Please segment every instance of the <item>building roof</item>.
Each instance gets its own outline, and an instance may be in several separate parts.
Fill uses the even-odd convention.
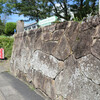
[[[34,25],[37,25],[37,23],[30,23],[32,24],[25,25],[24,28]]]

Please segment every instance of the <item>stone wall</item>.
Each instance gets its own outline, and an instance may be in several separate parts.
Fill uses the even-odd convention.
[[[100,18],[96,18],[92,20],[92,21],[81,24],[76,22],[68,22],[60,23],[30,31],[28,33],[24,32],[23,33],[15,34],[15,39],[14,43],[12,56],[11,61],[11,71],[17,76],[34,85],[35,88],[40,90],[53,100],[100,100]]]

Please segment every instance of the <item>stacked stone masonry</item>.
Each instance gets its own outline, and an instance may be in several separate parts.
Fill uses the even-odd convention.
[[[66,22],[60,23],[30,31],[26,33],[26,32],[15,34],[15,38],[11,60],[11,71],[17,76],[34,85],[35,88],[40,90],[53,100],[100,100],[100,17],[97,18],[92,20],[93,21],[83,23],[83,24],[75,22]]]

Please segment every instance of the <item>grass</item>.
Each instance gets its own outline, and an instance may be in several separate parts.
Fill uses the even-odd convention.
[[[14,39],[13,37],[3,36],[5,35],[0,35],[0,48],[4,48],[4,54],[6,59],[9,59],[11,56],[12,50]]]

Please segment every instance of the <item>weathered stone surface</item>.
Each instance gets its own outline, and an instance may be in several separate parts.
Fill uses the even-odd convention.
[[[37,41],[40,37],[42,33],[42,29],[40,28],[36,30],[35,35],[35,41]]]
[[[100,98],[100,44],[100,22],[100,18],[94,18],[94,19],[88,22],[82,24],[75,22],[68,22],[60,23],[45,27],[29,31],[28,33],[26,32],[18,34],[15,34],[15,38],[11,60],[11,71],[17,76],[25,81],[26,81],[35,86],[35,88],[39,89],[53,100],[99,100]]]
[[[44,32],[54,32],[56,29],[56,24],[52,24],[54,25],[43,27],[42,30]]]
[[[90,55],[92,54],[88,55],[79,59],[79,65],[83,74],[89,79],[94,82],[94,83],[99,85],[100,83],[100,60],[99,60],[92,55]]]
[[[43,44],[44,44],[42,40],[39,38],[38,40],[34,42],[34,49],[32,50],[40,50],[41,49]]]
[[[32,81],[34,85],[37,89],[39,89],[43,92],[45,93],[51,98],[55,100],[54,97],[55,99],[55,81],[50,78],[47,77],[41,73],[35,70],[33,70],[33,74]]]
[[[63,36],[62,36],[59,42],[59,43],[56,48],[54,52],[53,51],[53,55],[57,58],[61,60],[65,60],[71,53],[71,49],[69,44],[65,35]],[[63,46],[63,44],[64,44],[64,45]]]
[[[74,49],[79,39],[78,35],[79,35],[80,26],[81,26],[79,23],[75,22],[71,23],[70,22],[66,29],[65,32],[65,34],[72,49],[73,51],[73,47]]]
[[[100,21],[100,16],[95,15],[92,20],[92,26],[97,27],[95,26],[99,25]]]
[[[51,78],[54,79],[59,72],[59,71],[63,69],[64,66],[61,67],[61,65],[60,67],[58,63],[61,62],[57,60],[57,59],[50,55],[46,54],[41,51],[38,50],[36,51],[35,52],[32,56],[32,60],[31,58],[30,63],[31,69],[35,70],[42,73],[42,74]]]
[[[78,39],[73,49],[74,54],[75,52],[75,57],[78,58],[79,58],[90,53],[91,53],[92,37],[92,36],[95,32],[95,31],[94,27],[93,29],[88,29],[90,30],[80,32],[79,36],[78,34]]]
[[[100,39],[100,26],[99,24],[96,28],[96,31],[93,36],[93,39]]]
[[[17,33],[23,32],[24,30],[24,22],[21,20],[20,19],[17,23]]]
[[[42,51],[48,54],[53,54],[53,51],[54,53],[56,46],[57,48],[58,41],[47,41],[49,42],[44,42],[42,46]]]
[[[75,72],[75,68],[77,68],[78,67],[76,62],[74,58],[73,57],[74,56],[69,57],[65,62],[65,69],[62,71],[61,72],[57,77],[55,81],[56,87],[56,91],[57,95],[61,95],[65,98],[67,98],[68,94],[72,93],[71,92],[71,90],[75,89],[72,87],[71,88],[71,84],[73,86],[74,85],[73,81],[74,75],[76,77],[77,77],[77,76],[79,73],[76,74],[76,76],[74,74]]]
[[[41,40],[46,41],[51,41],[52,39],[52,37],[51,32],[44,32],[43,34],[42,32]]]
[[[68,35],[70,39],[74,34],[74,32],[75,32],[77,27],[79,26],[77,25],[81,25],[79,23],[75,22],[69,22],[66,28],[65,33],[67,37]]]
[[[83,74],[81,72],[80,68],[81,67],[80,63],[78,65],[78,63],[73,56],[72,56],[68,58],[65,63],[66,68],[58,75],[55,81],[56,87],[56,92],[58,96],[62,96],[62,97],[67,99],[65,100],[99,100],[100,96],[100,86],[91,81],[91,79],[90,79]],[[80,65],[80,67],[78,67],[79,65]],[[94,73],[93,70],[92,72]],[[63,100],[62,98],[61,100]]]
[[[95,43],[93,43],[93,45],[91,49],[92,54],[96,56],[96,57],[100,59],[100,38],[99,40],[95,40],[94,39]]]
[[[52,35],[52,40],[55,41],[59,41],[61,37],[64,33],[64,29],[59,30],[55,31]]]
[[[81,29],[79,30],[83,31],[87,30],[91,28],[92,28],[92,22],[85,22],[87,23],[83,23]]]
[[[62,23],[56,24],[56,30],[62,29],[66,29],[66,27],[68,24],[68,22],[64,22]]]

